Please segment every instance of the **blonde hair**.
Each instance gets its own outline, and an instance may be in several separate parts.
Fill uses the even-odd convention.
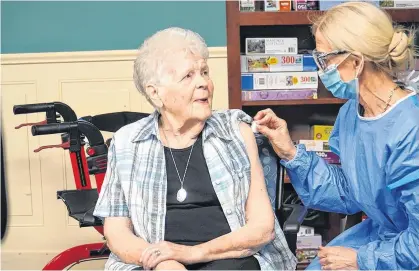
[[[398,72],[414,67],[414,58],[415,54],[414,41],[414,30],[404,28],[401,26],[393,26],[391,18],[385,11],[369,3],[363,2],[346,2],[332,8],[313,22],[313,32],[314,36],[318,30],[326,39],[333,49],[345,50],[351,52],[357,52],[362,53],[366,61],[370,61],[374,67],[386,72],[394,78]]]

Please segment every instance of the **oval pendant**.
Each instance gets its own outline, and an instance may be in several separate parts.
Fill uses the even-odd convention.
[[[187,194],[186,190],[183,188],[182,188],[178,190],[177,195],[177,199],[179,202],[183,202],[186,198]]]

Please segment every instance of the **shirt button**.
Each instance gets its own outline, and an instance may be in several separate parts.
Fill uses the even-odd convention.
[[[233,212],[229,209],[227,209],[226,213],[227,211],[227,215],[231,215],[232,213]]]
[[[218,181],[214,182],[218,185],[221,183],[220,180],[216,180]]]
[[[239,177],[242,178],[244,177],[242,176],[244,176],[242,172],[239,172]]]

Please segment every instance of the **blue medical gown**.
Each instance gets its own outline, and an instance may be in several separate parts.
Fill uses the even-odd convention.
[[[341,167],[329,164],[312,152],[307,152],[302,144],[297,146],[297,154],[293,160],[280,162],[285,166],[296,191],[305,205],[313,209],[346,214],[353,214],[363,210],[369,218],[347,230],[330,242],[327,246],[342,246],[356,249],[358,265],[361,270],[383,269],[387,270],[406,269],[419,269],[419,97],[413,94],[405,98],[384,114],[375,118],[362,118],[357,113],[357,101],[353,100],[347,102],[340,110],[329,141],[331,149],[341,157]],[[315,259],[307,269],[321,269],[318,259]]]

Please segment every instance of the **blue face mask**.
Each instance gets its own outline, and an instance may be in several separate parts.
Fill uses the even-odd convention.
[[[333,96],[343,99],[357,99],[359,91],[359,82],[357,76],[352,80],[348,82],[345,82],[341,79],[340,74],[337,68],[338,65],[335,64],[330,66],[323,72],[319,70],[319,76],[321,80],[327,89],[331,92]]]
[[[347,99],[357,99],[359,94],[359,84],[358,75],[361,70],[357,70],[354,79],[348,82],[345,82],[341,79],[340,74],[337,68],[340,64],[344,62],[349,55],[348,55],[338,64],[333,64],[327,67],[324,72],[320,70],[318,73],[321,80],[325,86],[336,98]],[[365,58],[362,55],[362,64]]]

